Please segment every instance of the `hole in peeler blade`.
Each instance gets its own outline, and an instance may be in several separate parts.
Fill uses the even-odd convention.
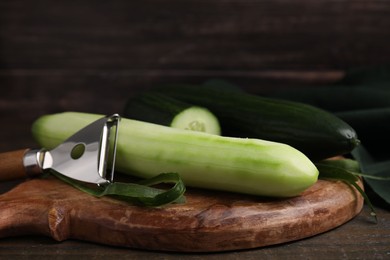
[[[76,144],[72,149],[70,155],[72,159],[76,160],[82,157],[84,153],[86,148],[85,145],[86,144],[80,143]]]

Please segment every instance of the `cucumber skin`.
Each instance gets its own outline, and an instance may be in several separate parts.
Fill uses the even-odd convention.
[[[190,85],[182,85],[178,86],[172,85],[158,88],[155,91],[164,93],[182,101],[205,107],[217,116],[224,136],[256,138],[283,143],[290,145],[301,151],[313,161],[318,161],[332,157],[349,153],[359,144],[359,140],[355,131],[351,126],[336,116],[322,109],[302,103],[273,98],[267,98],[252,94],[241,92],[209,87]]]
[[[215,135],[172,128],[144,122],[122,118],[119,127],[116,167],[116,171],[144,178],[148,178],[163,172],[178,172],[186,185],[196,187],[257,195],[279,197],[289,197],[298,195],[316,182],[318,177],[318,171],[314,164],[302,153],[294,148],[284,144],[254,139],[224,137]],[[102,115],[90,114],[75,112],[67,112],[42,116],[35,121],[32,127],[32,132],[34,137],[40,145],[48,149],[53,148],[86,125],[102,117]]]
[[[192,105],[178,100],[160,93],[150,93],[146,92],[131,98],[127,100],[123,112],[123,117],[130,118],[136,120],[144,121],[166,126],[170,126],[175,116],[185,110],[191,107]]]
[[[375,88],[360,86],[355,87],[338,85],[333,85],[329,86],[324,86],[292,88],[282,89],[283,90],[266,91],[269,93],[258,93],[264,96],[271,98],[278,98],[312,105],[326,110],[330,112],[337,112],[353,110],[384,108],[390,107],[390,91],[384,88]]]

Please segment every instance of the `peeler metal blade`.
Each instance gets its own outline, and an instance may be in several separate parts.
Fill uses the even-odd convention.
[[[29,150],[25,155],[23,160],[26,168],[30,175],[38,174],[44,170],[51,169],[67,177],[83,182],[101,185],[102,184],[113,182],[116,154],[118,130],[118,126],[120,121],[120,117],[117,113],[112,115],[104,117],[88,125],[84,128],[80,130],[55,148],[51,150]]]

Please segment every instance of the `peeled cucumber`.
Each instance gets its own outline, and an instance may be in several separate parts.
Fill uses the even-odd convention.
[[[296,196],[314,184],[318,177],[318,171],[314,164],[301,152],[289,145],[257,139],[227,137],[192,131],[188,131],[130,119],[122,118],[119,129],[116,166],[115,171],[144,178],[149,178],[163,172],[175,172],[179,173],[186,186],[196,187],[257,195],[266,196],[285,197]],[[102,117],[102,115],[73,112],[60,113],[42,116],[35,121],[32,127],[33,136],[41,146],[51,149],[85,126]]]

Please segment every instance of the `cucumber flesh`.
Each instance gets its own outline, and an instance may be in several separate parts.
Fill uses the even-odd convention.
[[[175,116],[172,121],[170,125],[171,127],[181,129],[195,131],[202,132],[219,135],[221,134],[221,130],[219,125],[218,120],[210,111],[206,109],[201,107],[197,107],[193,106],[184,110]]]
[[[127,118],[143,121],[176,128],[213,134],[220,135],[221,133],[219,122],[216,116],[207,109],[203,107],[193,105],[176,99],[160,93],[147,92],[129,99],[125,106],[123,115]]]

